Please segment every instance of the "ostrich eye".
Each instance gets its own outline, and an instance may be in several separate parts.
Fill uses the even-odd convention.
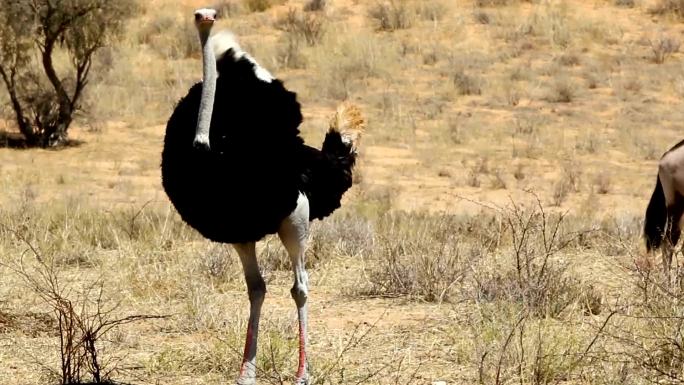
[[[199,13],[196,13],[195,15],[195,19],[196,21],[200,20],[201,16]]]

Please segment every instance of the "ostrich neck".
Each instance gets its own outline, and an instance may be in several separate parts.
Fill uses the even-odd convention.
[[[211,44],[208,44],[209,36],[209,31],[202,30],[200,33],[200,39],[202,47],[203,57],[203,77],[202,90],[195,137],[195,143],[200,143],[209,147],[209,137],[211,121],[216,90],[217,75],[216,60]]]

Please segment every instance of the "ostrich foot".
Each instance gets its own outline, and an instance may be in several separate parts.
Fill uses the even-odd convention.
[[[305,374],[305,375],[296,379],[294,383],[296,385],[309,385],[309,381],[308,374]]]

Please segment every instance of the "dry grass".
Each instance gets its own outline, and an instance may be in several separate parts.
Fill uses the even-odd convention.
[[[680,270],[670,287],[662,275],[659,259],[643,255],[641,233],[643,210],[652,191],[658,156],[681,136],[684,87],[677,37],[682,31],[676,2],[660,2],[660,11],[650,14],[649,4],[624,2],[420,1],[227,1],[215,2],[223,15],[216,28],[231,27],[251,54],[297,93],[306,119],[301,128],[308,143],[319,145],[337,101],[348,99],[362,106],[369,122],[355,182],[338,213],[315,225],[307,260],[311,283],[311,368],[315,384],[504,383],[559,384],[682,383]],[[162,1],[128,26],[126,38],[99,53],[87,91],[85,108],[72,134],[83,144],[59,152],[0,149],[0,277],[0,383],[54,383],[60,352],[53,308],[26,286],[26,281],[9,266],[36,260],[10,228],[31,243],[52,266],[75,305],[88,282],[103,282],[102,293],[116,305],[111,319],[140,314],[171,316],[117,327],[96,346],[104,360],[114,364],[110,378],[127,383],[211,384],[233,381],[240,358],[248,307],[240,265],[230,247],[212,244],[184,225],[169,205],[159,183],[159,156],[165,122],[177,101],[201,76],[198,45],[189,15],[199,3]],[[264,309],[259,357],[261,383],[290,383],[296,359],[295,313],[289,292],[292,283],[289,261],[275,237],[259,244],[259,255],[269,291]],[[0,119],[0,131],[13,126]]]

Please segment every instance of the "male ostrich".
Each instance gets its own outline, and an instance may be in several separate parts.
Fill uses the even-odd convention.
[[[680,222],[684,213],[684,139],[664,153],[659,162],[658,173],[655,188],[646,210],[644,228],[644,235],[646,246],[648,252],[662,247],[663,270],[668,278],[672,261],[672,256],[681,234]]]
[[[209,37],[216,15],[216,10],[200,9],[195,12],[195,23],[199,33],[203,56],[203,82],[195,84],[179,102],[167,124],[161,167],[163,187],[183,220],[212,241],[232,244],[239,255],[246,280],[250,304],[250,314],[238,384],[254,384],[256,380],[256,355],[259,317],[266,290],[257,262],[255,243],[267,234],[278,234],[291,259],[294,272],[294,283],[291,293],[297,307],[299,324],[299,364],[296,376],[296,384],[307,384],[307,274],[303,265],[310,220],[325,218],[339,207],[342,194],[352,185],[352,171],[356,158],[356,144],[364,125],[363,118],[354,106],[343,104],[333,117],[321,150],[306,146],[298,132],[302,117],[295,93],[287,91],[282,84],[244,52],[229,33],[222,33]]]

